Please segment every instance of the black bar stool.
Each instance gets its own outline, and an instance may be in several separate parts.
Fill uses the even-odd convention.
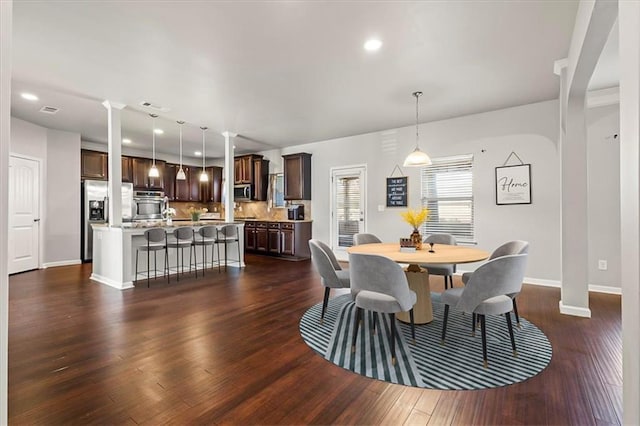
[[[204,277],[204,271],[206,268],[206,247],[210,245],[212,249],[211,256],[211,267],[213,267],[213,261],[216,239],[216,226],[209,225],[200,227],[198,231],[198,235],[194,237],[194,242],[195,246],[202,246],[203,272]]]
[[[147,286],[150,287],[150,252],[154,251],[154,279],[157,279],[157,252],[163,250],[165,253],[165,267],[164,272],[168,279],[168,264],[167,237],[164,228],[151,228],[144,231],[144,237],[146,241],[146,245],[139,246],[136,250],[136,257],[135,280],[137,285],[138,279],[138,259],[139,251],[147,251]]]
[[[188,247],[189,249],[189,272],[191,272],[192,260],[192,250],[195,254],[194,237],[194,232],[192,227],[179,227],[173,230],[173,239],[167,242],[167,248],[176,248],[176,272],[177,280],[179,281],[181,260],[182,258],[182,272],[184,275],[184,249]],[[196,278],[197,276],[197,263],[196,265]]]
[[[220,249],[219,245],[223,244],[225,248],[225,260],[224,264],[226,269],[228,262],[228,256],[227,245],[230,244],[236,243],[238,247],[238,256],[237,260],[240,267],[240,253],[239,236],[237,226],[231,224],[227,224],[218,229],[215,244],[218,245],[218,266],[220,272]]]

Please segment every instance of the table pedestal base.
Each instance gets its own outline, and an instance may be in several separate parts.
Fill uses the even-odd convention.
[[[427,270],[416,265],[411,265],[404,271],[407,277],[409,288],[416,293],[417,299],[414,309],[414,320],[415,324],[423,324],[430,323],[433,319],[433,312],[430,289],[429,279],[429,275]],[[398,320],[408,323],[410,322],[410,317],[409,312],[400,312],[395,315]]]

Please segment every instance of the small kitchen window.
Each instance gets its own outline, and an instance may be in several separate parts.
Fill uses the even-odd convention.
[[[284,177],[283,173],[278,173],[270,175],[270,188],[269,193],[272,203],[272,207],[285,207],[284,192]]]

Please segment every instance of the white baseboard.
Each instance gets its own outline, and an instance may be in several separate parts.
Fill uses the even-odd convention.
[[[559,307],[560,313],[568,315],[583,317],[587,318],[591,318],[591,309],[587,308],[572,306],[563,304],[562,299],[559,302]]]
[[[59,261],[53,262],[47,262],[42,264],[42,269],[46,269],[52,267],[66,266],[82,264],[80,259],[76,259],[74,260]]]
[[[90,279],[102,284],[104,284],[119,290],[123,290],[127,289],[134,288],[133,282],[132,281],[120,283],[105,277],[92,273]]]
[[[608,294],[621,295],[621,288],[619,287],[608,286],[596,285],[589,284],[589,291],[592,292],[604,293]]]

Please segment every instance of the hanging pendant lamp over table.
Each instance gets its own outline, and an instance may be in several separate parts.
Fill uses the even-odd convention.
[[[150,169],[149,168],[148,176],[151,178],[158,178],[159,176],[159,172],[156,166],[155,161],[155,119],[159,116],[156,114],[149,114],[152,119],[152,147],[153,163]]]
[[[419,91],[417,91],[412,94],[416,99],[416,146],[413,152],[410,153],[406,158],[403,165],[405,167],[414,167],[427,166],[432,164],[430,157],[424,152],[420,150],[419,145],[419,112],[418,108],[419,104],[419,98],[423,93]]]
[[[202,150],[202,171],[200,175],[200,182],[208,182],[208,176],[205,169],[205,133],[208,128],[206,127],[201,127],[202,131],[202,145],[203,143]]]
[[[186,180],[186,175],[183,169],[182,164],[182,144],[183,134],[182,132],[184,121],[176,121],[178,122],[180,131],[179,132],[180,154],[180,158],[179,169],[176,175],[176,180]]]

